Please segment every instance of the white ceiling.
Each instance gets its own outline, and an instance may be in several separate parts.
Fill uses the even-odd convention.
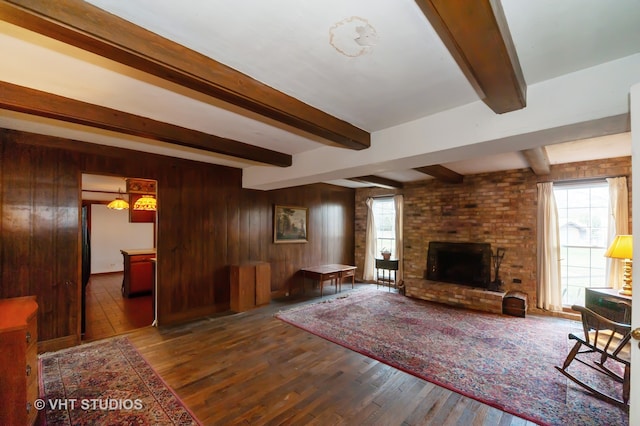
[[[546,145],[551,164],[632,154],[629,134],[555,146],[569,138],[528,140],[526,145],[505,142],[483,149],[488,139],[477,135],[477,150],[468,149],[462,155],[445,155],[450,147],[425,142],[431,134],[416,139],[407,129],[426,117],[466,110],[470,119],[455,125],[473,130],[479,98],[413,0],[285,0],[259,1],[191,0],[183,3],[170,0],[90,0],[92,4],[208,56],[289,95],[372,133],[372,148],[354,153],[320,144],[311,137],[240,114],[187,89],[0,20],[0,46],[6,59],[0,62],[0,80],[128,112],[293,155],[293,166],[288,170],[174,145],[0,109],[0,127],[31,131],[246,169],[244,186],[267,189],[317,181],[359,186],[343,179],[371,173],[403,182],[428,178],[411,168],[434,163],[418,163],[427,153],[447,167],[461,174],[528,167],[519,150]],[[640,64],[640,2],[636,0],[535,0],[502,0],[502,4],[528,89],[528,105],[523,112],[504,113],[497,118],[495,135],[502,135],[502,125],[511,137],[530,134],[533,130],[517,123],[519,118],[555,102],[549,96],[540,100],[547,87],[568,78],[577,85],[592,71],[604,67],[611,76],[611,88],[598,89],[598,96],[620,96],[617,84],[626,84],[623,78],[617,78],[618,67]],[[554,118],[567,113],[549,114],[548,123],[535,123],[538,129],[566,126],[582,120],[579,112],[563,121]],[[597,119],[611,114],[602,104],[591,107],[588,116]],[[356,157],[353,167],[332,165],[330,160],[344,156]],[[613,131],[592,127],[591,133],[597,137]],[[389,134],[407,134],[406,140],[385,137]],[[311,156],[321,165],[306,166]],[[445,129],[438,135],[448,143]],[[395,151],[393,161],[388,161],[389,151]],[[453,132],[450,143],[458,143]]]

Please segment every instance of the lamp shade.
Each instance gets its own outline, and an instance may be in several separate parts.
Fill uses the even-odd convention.
[[[605,257],[621,259],[632,259],[633,255],[633,251],[632,244],[633,239],[632,235],[617,235],[613,242],[605,253]]]
[[[129,208],[129,204],[124,200],[123,199],[118,197],[114,200],[110,202],[107,206],[109,209],[120,210],[128,209]]]
[[[133,210],[156,211],[157,207],[157,200],[153,196],[149,195],[144,195],[134,202]]]

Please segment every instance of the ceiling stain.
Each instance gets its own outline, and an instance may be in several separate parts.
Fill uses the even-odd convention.
[[[378,41],[378,36],[375,29],[366,19],[355,16],[341,20],[329,28],[329,43],[340,53],[348,57],[357,57],[369,53]]]

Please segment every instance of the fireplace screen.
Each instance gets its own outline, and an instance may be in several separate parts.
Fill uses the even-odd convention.
[[[461,243],[439,242],[430,242],[427,257],[427,279],[431,280],[468,285],[473,287],[488,288],[491,281],[491,260],[492,252],[490,243]]]

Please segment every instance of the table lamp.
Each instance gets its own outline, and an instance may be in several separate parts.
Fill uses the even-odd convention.
[[[623,279],[624,283],[623,288],[618,292],[621,294],[631,296],[632,294],[632,259],[633,255],[632,242],[633,238],[632,235],[617,235],[613,242],[608,249],[605,254],[606,257],[624,260],[623,273]]]

